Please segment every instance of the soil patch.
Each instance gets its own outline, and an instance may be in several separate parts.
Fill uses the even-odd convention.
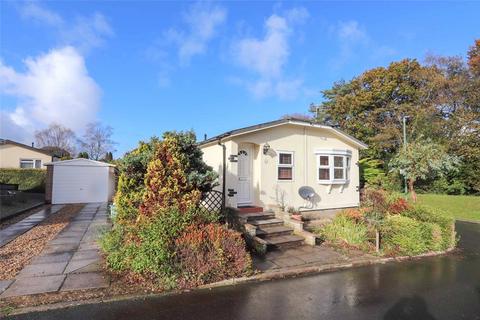
[[[30,230],[4,246],[0,250],[0,280],[13,279],[16,275],[30,260],[41,252],[48,242],[54,238],[69,222],[81,209],[84,205],[67,205],[54,215],[49,217],[41,223]]]

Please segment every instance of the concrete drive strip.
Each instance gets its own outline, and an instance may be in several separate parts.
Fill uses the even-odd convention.
[[[44,220],[51,215],[56,213],[65,206],[62,205],[54,205],[46,209],[41,210],[14,224],[0,231],[0,247],[5,245],[32,228]]]
[[[0,294],[4,292],[14,281],[15,280],[0,280]]]
[[[83,273],[79,274],[69,274],[66,279],[61,289],[61,291],[81,290],[86,289],[104,288],[109,286],[109,281],[102,274],[98,273]]]
[[[66,276],[64,275],[53,275],[55,276],[35,277],[18,279],[1,295],[1,299],[2,298],[25,295],[29,295],[41,293],[54,292],[59,290]]]
[[[96,241],[103,231],[110,227],[106,210],[106,204],[86,205],[80,212],[55,238],[51,240],[40,255],[32,259],[29,265],[24,267],[14,280],[7,282],[0,282],[0,298],[19,296],[51,292],[76,290],[83,289],[104,288],[109,286],[109,280],[102,272],[100,260],[100,252]]]

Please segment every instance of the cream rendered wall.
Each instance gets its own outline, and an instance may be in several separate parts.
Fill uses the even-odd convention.
[[[52,161],[52,157],[48,155],[14,145],[10,144],[0,145],[0,168],[20,168],[20,159],[27,159],[42,160],[42,169],[44,169],[43,164],[47,163]]]
[[[205,146],[200,146],[203,153],[203,159],[205,163],[212,167],[214,171],[218,173],[218,181],[219,185],[215,189],[222,192],[223,172],[223,151],[222,147],[216,142]],[[232,140],[228,141],[222,142],[226,147],[226,155],[227,159],[226,164],[226,192],[228,195],[228,188],[236,189],[236,181],[237,163],[232,162],[228,161],[228,157],[232,154],[237,154],[238,152],[237,146]],[[235,197],[230,197],[226,196],[226,206],[236,207],[237,205]]]
[[[356,188],[359,184],[358,151],[357,147],[324,129],[294,125],[284,125],[243,135],[232,138],[238,143],[251,143],[255,145],[257,151],[254,160],[254,173],[253,177],[254,187],[258,198],[255,204],[268,208],[284,205],[297,208],[307,206],[303,210],[325,209],[358,206],[359,202],[359,193]],[[350,175],[350,182],[345,185],[334,185],[330,186],[319,184],[317,180],[317,158],[315,153],[316,149],[346,149],[352,152]],[[278,151],[289,151],[294,153],[293,181],[277,181],[277,174]],[[298,194],[298,189],[302,186],[310,186],[316,191],[317,197],[313,203],[306,203]],[[262,151],[263,147],[266,142],[271,146],[268,154],[264,155]]]
[[[281,205],[299,208],[305,206],[309,207],[300,210],[315,210],[359,206],[359,193],[356,188],[359,186],[358,147],[341,138],[325,129],[288,124],[247,134],[240,135],[223,142],[227,148],[226,153],[227,159],[226,163],[227,169],[226,184],[227,194],[229,187],[237,191],[237,163],[228,161],[228,156],[238,154],[239,145],[250,143],[253,147],[253,162],[252,185],[254,192],[254,200],[252,204],[268,208],[274,208]],[[350,183],[343,185],[334,185],[330,186],[319,184],[317,180],[317,157],[315,153],[316,149],[346,149],[352,152],[350,175]],[[278,151],[288,151],[294,153],[293,181],[277,181],[277,174]],[[219,182],[222,183],[222,148],[216,143],[201,147],[204,161],[219,173]],[[310,186],[315,190],[317,197],[313,203],[306,203],[298,194],[298,189],[302,186]],[[236,197],[227,197],[227,206],[237,207]],[[270,150],[267,155],[263,155],[263,147],[267,141],[270,146]],[[217,189],[221,191],[221,184]]]

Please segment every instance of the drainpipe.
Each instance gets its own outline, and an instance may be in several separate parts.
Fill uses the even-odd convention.
[[[306,186],[308,182],[307,180],[308,178],[308,161],[307,144],[307,132],[306,134],[307,129],[308,128],[304,127],[304,185]]]
[[[222,167],[222,212],[224,212],[226,205],[226,145],[221,142],[221,138],[219,139],[218,140],[218,145],[222,147],[223,158],[222,159],[223,162]]]

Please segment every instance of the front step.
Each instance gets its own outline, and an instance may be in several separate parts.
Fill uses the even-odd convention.
[[[254,213],[241,213],[240,212],[239,217],[246,218],[247,220],[247,222],[249,222],[253,220],[262,220],[275,218],[275,214],[270,212],[256,212]]]
[[[258,227],[264,228],[268,227],[281,226],[283,225],[283,220],[275,218],[270,218],[272,219],[255,219],[249,222],[249,223]]]
[[[241,213],[256,213],[263,212],[263,208],[262,207],[254,206],[241,206],[236,209]]]
[[[289,248],[299,246],[303,244],[304,238],[300,236],[294,235],[285,235],[281,236],[278,236],[266,239],[264,240],[266,241],[268,246],[272,248],[281,249]]]
[[[264,227],[257,229],[257,233],[256,235],[261,238],[266,239],[279,236],[291,235],[293,231],[293,229],[282,225],[283,226],[265,227]]]

